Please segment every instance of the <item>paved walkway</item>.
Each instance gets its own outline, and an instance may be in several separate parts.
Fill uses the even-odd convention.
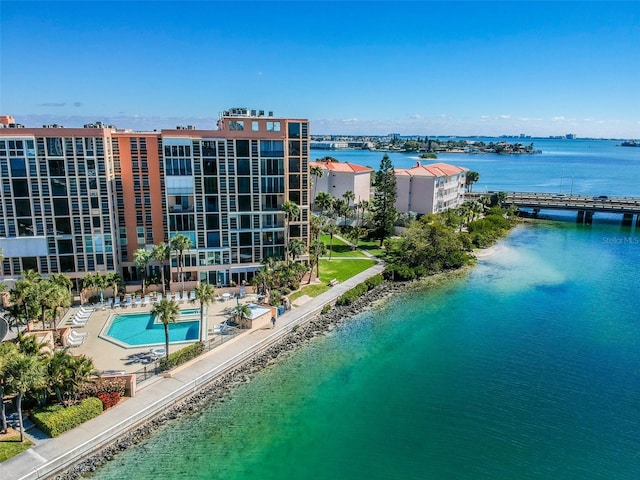
[[[270,327],[268,318],[253,328],[205,354],[187,368],[179,370],[170,378],[158,377],[143,384],[134,398],[130,398],[99,416],[55,438],[40,441],[32,448],[0,464],[0,480],[27,480],[45,478],[61,471],[97,451],[123,434],[150,419],[165,409],[198,389],[219,375],[237,366],[274,343],[294,327],[319,313],[323,306],[332,302],[346,291],[370,277],[383,271],[384,265],[378,264],[333,288],[279,317],[275,330]]]

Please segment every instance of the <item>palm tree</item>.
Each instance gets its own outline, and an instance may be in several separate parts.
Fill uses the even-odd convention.
[[[69,276],[63,273],[54,273],[50,275],[51,281],[56,284],[68,290],[69,294],[71,294],[71,290],[73,286],[73,283]]]
[[[176,323],[179,313],[179,306],[175,301],[164,298],[162,300],[154,305],[151,311],[152,314],[157,316],[164,326],[165,336],[165,352],[167,360],[169,356],[169,323]]]
[[[15,344],[12,342],[4,342],[0,344],[0,410],[1,432],[3,434],[7,432],[7,423],[4,396],[7,392],[9,371],[8,369],[13,356],[17,354],[17,350]]]
[[[472,190],[473,184],[479,181],[480,176],[478,172],[468,170],[465,175],[466,192],[472,192]]]
[[[54,308],[54,302],[58,294],[60,287],[47,279],[42,279],[35,283],[35,291],[36,301],[39,306],[41,319],[43,330],[46,329],[46,315],[47,309],[51,309]]]
[[[290,222],[299,216],[300,212],[299,206],[295,203],[291,201],[285,201],[281,206],[281,210],[285,215],[285,260],[288,261],[289,257],[288,249],[289,245],[289,236]]]
[[[313,260],[310,263],[309,279],[308,282],[310,284],[312,279],[313,271],[314,266],[316,266],[316,277],[319,278],[319,263],[320,257],[326,253],[326,246],[320,239],[316,239],[310,246],[310,255]]]
[[[154,246],[152,250],[152,256],[154,260],[160,263],[162,287],[163,294],[166,293],[165,276],[165,270],[164,268],[165,262],[169,260],[171,252],[171,250],[168,245],[164,243],[159,244]]]
[[[331,208],[333,201],[333,197],[329,193],[325,192],[319,192],[315,198],[314,205],[321,209],[321,215],[324,215],[325,211]]]
[[[251,311],[250,307],[246,304],[239,304],[234,307],[232,312],[235,318],[237,323],[241,325],[241,328],[245,328],[246,320],[251,318]]]
[[[206,340],[206,333],[208,330],[208,326],[205,321],[204,313],[205,307],[215,299],[215,291],[214,287],[207,283],[201,283],[195,287],[195,295],[200,304],[200,341],[203,342]]]
[[[332,255],[332,244],[335,233],[336,235],[339,231],[339,227],[334,223],[327,223],[324,230],[329,236],[330,243],[329,248],[329,261],[331,261]]]
[[[306,249],[306,244],[298,239],[292,239],[288,245],[288,252],[291,257],[292,261],[296,261],[297,257],[298,257],[305,253]]]
[[[347,225],[347,218],[351,211],[349,205],[347,201],[343,199],[335,199],[333,203],[333,208],[338,218],[343,215],[344,219],[344,224]]]
[[[119,273],[115,272],[110,272],[105,275],[105,281],[106,285],[111,287],[113,290],[113,294],[114,300],[118,295],[119,287],[123,286],[123,278]]]
[[[145,248],[138,248],[134,253],[134,262],[137,268],[139,269],[141,277],[141,283],[142,293],[146,292],[145,291],[145,282],[146,278],[147,268],[152,259],[152,251]]]
[[[178,269],[179,279],[182,283],[182,289],[184,290],[184,275],[183,271],[184,263],[184,251],[189,250],[192,246],[192,242],[190,238],[183,234],[177,234],[171,239],[170,244],[170,249],[178,253]]]
[[[345,200],[346,201],[348,206],[351,206],[351,202],[355,200],[355,195],[353,191],[349,190],[347,190],[342,196]]]
[[[35,281],[26,278],[22,278],[15,283],[15,287],[10,292],[11,301],[15,304],[20,304],[23,312],[24,320],[27,325],[27,329],[29,330],[30,321],[32,317],[33,307],[33,302],[35,298]]]
[[[310,168],[310,175],[316,179],[313,182],[313,193],[312,198],[316,199],[315,195],[317,188],[317,181],[318,179],[323,177],[324,172],[321,166],[313,166],[311,167]],[[315,209],[315,204],[314,207]]]
[[[16,406],[18,413],[20,436],[20,441],[24,442],[24,428],[22,412],[22,401],[25,394],[29,391],[43,389],[46,385],[46,379],[43,364],[37,356],[29,355],[22,353],[18,353],[10,359],[8,366],[8,382],[10,386],[17,394]]]

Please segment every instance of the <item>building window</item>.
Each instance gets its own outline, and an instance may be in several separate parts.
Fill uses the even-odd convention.
[[[252,131],[256,132],[259,131],[259,122],[257,121],[252,121]]]
[[[281,130],[281,123],[278,121],[266,121],[267,131],[272,132],[280,132]]]
[[[240,120],[230,120],[229,123],[229,130],[234,131],[243,131],[244,129],[244,121]]]

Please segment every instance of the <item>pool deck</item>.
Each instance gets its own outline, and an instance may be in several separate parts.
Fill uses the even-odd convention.
[[[158,376],[144,383],[133,398],[129,398],[95,418],[55,438],[32,439],[36,445],[20,454],[0,463],[0,479],[31,480],[50,477],[81,461],[135,427],[152,418],[182,399],[196,392],[209,382],[250,358],[288,333],[297,325],[318,314],[325,304],[332,303],[346,291],[370,277],[383,271],[384,265],[379,263],[306,302],[297,301],[296,306],[278,319],[275,328],[271,328],[269,319],[262,317],[248,330],[199,357],[195,362],[189,362],[188,368],[176,368],[176,373],[166,378]],[[110,370],[119,368],[128,372],[140,367],[131,368],[116,360],[135,351],[145,351],[149,348],[124,349],[98,338],[97,334],[112,311],[99,309],[82,330],[91,333],[84,344],[74,350],[92,357],[98,369]],[[224,310],[235,305],[235,301],[212,303],[209,313],[209,327],[225,319]],[[194,306],[185,302],[185,308]]]
[[[164,343],[144,346],[134,346],[126,348],[99,337],[102,330],[111,315],[122,315],[136,313],[145,313],[150,312],[153,305],[136,307],[95,309],[85,327],[74,327],[73,330],[79,333],[88,333],[84,342],[77,347],[72,348],[73,354],[84,354],[92,359],[97,370],[102,371],[116,370],[132,373],[142,369],[141,363],[131,363],[130,356],[139,353],[147,352],[152,348],[164,347]],[[236,299],[225,301],[214,301],[207,306],[207,313],[208,329],[230,317],[225,311],[233,308],[236,304]],[[79,310],[79,306],[68,311],[61,323],[62,326],[70,326],[75,315]],[[173,352],[195,341],[189,341],[170,344],[169,353]],[[186,302],[179,305],[181,310],[191,310],[199,307],[199,301],[194,303]],[[257,298],[256,294],[251,294],[240,300],[241,303],[257,303]],[[207,340],[214,340],[218,335],[210,335]]]

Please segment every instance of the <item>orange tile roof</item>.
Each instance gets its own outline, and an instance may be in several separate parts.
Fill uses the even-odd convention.
[[[464,167],[460,167],[443,163],[438,163],[425,165],[421,165],[419,161],[415,166],[409,169],[395,169],[396,174],[415,176],[428,176],[439,177],[456,175],[468,171],[469,169]]]
[[[324,169],[339,172],[348,172],[355,173],[370,172],[374,170],[370,167],[366,167],[351,163],[347,162],[310,162],[310,166],[318,166]]]

